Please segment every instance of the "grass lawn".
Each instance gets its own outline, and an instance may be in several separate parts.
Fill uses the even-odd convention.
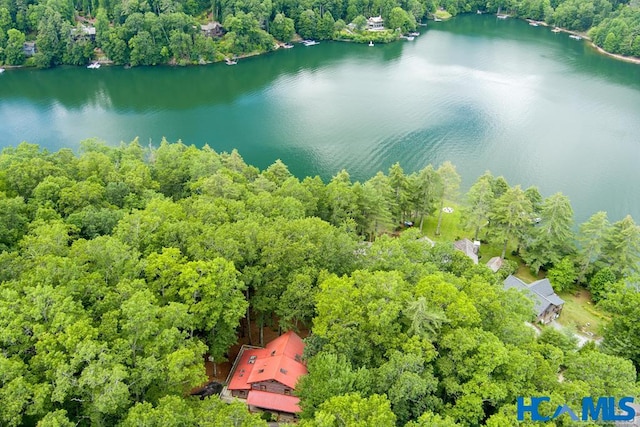
[[[572,292],[559,293],[559,296],[565,301],[564,308],[557,322],[566,327],[571,327],[575,328],[577,332],[588,335],[593,334],[594,339],[602,336],[602,328],[610,319],[606,313],[596,307],[591,298],[590,292],[582,288]]]
[[[439,9],[433,14],[438,18],[444,20],[450,19],[452,16],[450,13],[445,10]]]
[[[423,226],[422,232],[435,242],[453,242],[465,237],[472,238],[472,233],[465,230],[461,227],[461,220],[460,205],[450,202],[445,202],[444,206],[453,208],[453,213],[442,212],[441,232],[439,236],[434,235],[437,226],[439,210],[432,215],[426,217]],[[420,218],[417,218],[415,223],[419,225]]]

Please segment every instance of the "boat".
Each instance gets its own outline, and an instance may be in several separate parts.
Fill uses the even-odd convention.
[[[368,45],[369,47],[373,47],[374,45],[374,44],[371,40]]]
[[[480,14],[484,13],[483,12],[479,10],[478,9],[476,13],[480,15]]]
[[[575,40],[581,40],[582,38],[583,37],[573,34],[572,33],[569,37]]]
[[[304,40],[302,43],[306,46],[313,46],[318,44],[320,43],[314,40]]]
[[[442,20],[440,18],[434,17],[434,22],[441,22]]]
[[[409,36],[416,37],[420,35],[420,33],[416,32],[411,32],[410,31]]]
[[[236,65],[237,63],[237,61],[229,58],[226,58],[225,61],[227,65]]]
[[[510,16],[508,15],[497,15],[497,18],[500,19],[506,19]]]
[[[556,27],[553,29],[552,30],[553,33],[557,33],[561,32],[561,29],[557,27]]]
[[[96,62],[94,62],[87,66],[88,69],[97,69],[101,67],[100,63]]]
[[[289,43],[285,43],[284,45],[283,43],[283,48],[288,49],[293,48],[294,46],[294,45]]]
[[[529,25],[532,26],[536,27],[540,25],[539,24],[535,22],[529,22]]]
[[[0,74],[1,74],[6,70],[4,68],[0,68]]]
[[[412,41],[416,38],[413,36],[408,36],[405,38],[409,41]]]

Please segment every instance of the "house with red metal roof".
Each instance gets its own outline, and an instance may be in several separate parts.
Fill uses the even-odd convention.
[[[229,375],[226,388],[234,397],[245,399],[250,408],[267,410],[279,413],[294,414],[300,412],[298,397],[291,395],[299,378],[307,373],[307,367],[301,362],[305,344],[300,337],[291,330],[261,348],[246,346],[242,347]]]

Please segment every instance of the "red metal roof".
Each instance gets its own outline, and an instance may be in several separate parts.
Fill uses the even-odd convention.
[[[252,390],[248,393],[247,402],[248,404],[254,406],[265,409],[273,410],[281,412],[294,413],[302,412],[299,406],[299,397],[284,395],[262,391]]]
[[[268,343],[264,349],[251,349],[245,348],[240,355],[228,386],[228,390],[251,390],[251,384],[264,381],[275,380],[293,389],[299,377],[306,374],[307,370],[301,359],[304,348],[304,343],[300,337],[292,331],[288,332]]]
[[[244,348],[239,356],[239,360],[236,364],[235,370],[228,385],[228,389],[233,390],[247,390],[251,388],[251,384],[248,381],[250,375],[255,365],[255,361],[265,352],[265,349],[256,349]],[[250,363],[252,356],[256,356],[252,363]]]

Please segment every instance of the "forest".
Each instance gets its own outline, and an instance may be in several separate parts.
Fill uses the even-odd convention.
[[[364,182],[353,182],[345,169],[325,183],[318,177],[296,178],[280,160],[263,170],[246,164],[238,152],[224,153],[163,141],[159,147],[143,147],[136,141],[115,148],[91,139],[81,143],[77,154],[67,148],[52,153],[28,142],[2,150],[0,160],[0,426],[267,426],[266,422],[239,403],[228,405],[213,396],[202,400],[189,396],[189,391],[207,381],[203,364],[206,357],[221,363],[237,340],[242,325],[253,321],[261,328],[309,330],[304,357],[309,372],[295,387],[301,402],[300,426],[513,427],[515,423],[517,396],[551,396],[546,412],[566,403],[577,408],[583,396],[637,396],[640,361],[640,228],[630,216],[611,223],[603,211],[575,227],[570,201],[560,193],[544,198],[535,187],[524,189],[486,172],[461,196],[459,174],[450,162],[406,174],[398,163]],[[501,282],[516,266],[510,260],[495,274],[443,241],[432,246],[422,239],[423,222],[437,221],[438,233],[451,219],[442,217],[442,206],[454,200],[462,207],[461,237],[477,238],[524,260],[534,273],[545,271],[559,289],[588,288],[611,317],[603,333],[604,342],[578,347],[573,336],[545,327],[538,336],[526,322],[534,318],[532,302],[515,290],[504,291]],[[572,426],[568,416],[545,425]],[[539,425],[526,420],[518,426]]]
[[[297,35],[305,39],[389,42],[397,39],[401,34],[415,29],[417,24],[432,17],[437,10],[445,10],[451,15],[480,11],[507,13],[516,17],[539,20],[571,30],[589,33],[595,43],[609,52],[640,57],[640,5],[635,0],[538,0],[271,0],[0,0],[0,65],[27,65],[46,68],[62,64],[83,65],[95,59],[129,66],[164,64],[186,65],[207,63],[237,56],[267,52],[276,48],[278,42],[289,42]],[[383,16],[386,30],[373,32],[366,29],[366,17]],[[201,31],[201,25],[219,21],[221,27],[213,35]],[[25,42],[35,42],[35,48],[25,49]]]

